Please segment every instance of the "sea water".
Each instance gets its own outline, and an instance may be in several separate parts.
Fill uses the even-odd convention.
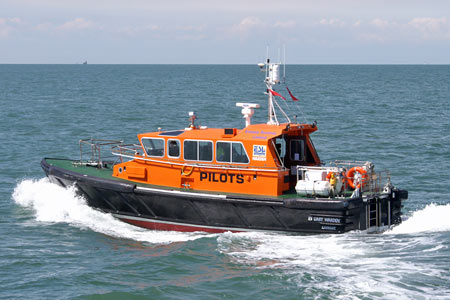
[[[300,101],[291,102],[283,84],[275,89],[286,96],[289,101],[279,99],[280,105],[300,122],[318,122],[318,131],[311,136],[322,160],[348,159],[373,161],[377,170],[390,169],[393,184],[409,191],[409,199],[404,202],[403,224],[383,234],[352,232],[340,235],[309,235],[278,233],[230,233],[216,234],[149,231],[120,222],[111,216],[89,208],[83,198],[76,195],[73,188],[63,188],[49,182],[40,167],[42,157],[79,158],[78,139],[94,137],[136,143],[136,133],[183,128],[188,124],[188,111],[196,111],[199,126],[243,128],[244,120],[235,102],[259,103],[262,108],[256,109],[252,122],[267,122],[267,107],[263,74],[254,65],[0,65],[0,135],[1,139],[0,182],[0,299],[341,299],[450,299],[450,289],[450,114],[450,66],[414,65],[287,65],[286,84]]]

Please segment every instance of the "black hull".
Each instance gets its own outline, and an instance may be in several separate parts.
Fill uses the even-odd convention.
[[[40,164],[52,182],[65,186],[75,185],[79,193],[85,197],[89,206],[112,214],[125,222],[150,229],[167,230],[219,232],[230,231],[274,231],[316,233],[341,233],[353,230],[363,230],[376,231],[401,222],[401,201],[407,198],[407,191],[394,190],[391,194],[383,194],[369,198],[365,197],[338,199],[316,199],[246,196],[236,195],[222,195],[211,193],[199,193],[186,190],[172,190],[139,186],[132,183],[83,174],[51,165],[44,159]]]

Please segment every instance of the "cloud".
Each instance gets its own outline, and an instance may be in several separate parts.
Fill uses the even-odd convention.
[[[437,31],[444,27],[448,27],[449,23],[446,18],[414,18],[407,24],[411,26],[421,30],[433,31]]]
[[[262,21],[258,18],[253,16],[248,16],[244,18],[237,24],[231,25],[230,27],[226,27],[224,30],[225,35],[229,38],[239,37],[242,41],[243,40],[245,39],[256,31],[267,27],[267,25]]]
[[[116,32],[127,35],[131,37],[135,37],[141,35],[151,35],[152,38],[159,39],[174,39],[180,41],[197,41],[207,39],[207,35],[203,33],[207,27],[204,24],[200,25],[188,25],[162,26],[154,24],[138,26],[130,26],[119,28]]]
[[[7,37],[19,27],[22,26],[27,25],[20,18],[16,17],[12,18],[0,18],[0,37]]]
[[[163,29],[160,25],[152,24],[148,24],[150,25],[138,26],[130,26],[119,28],[116,32],[121,33],[131,36],[135,36],[139,34],[150,32],[157,32],[162,30]]]
[[[370,24],[378,28],[383,29],[387,28],[390,24],[390,22],[386,20],[381,20],[383,19],[376,18],[371,21]]]
[[[160,30],[163,28],[159,25],[151,24],[150,25],[146,25],[142,27],[143,30],[156,31]]]
[[[242,39],[247,37],[251,34],[255,34],[259,36],[264,33],[269,35],[274,34],[280,30],[285,30],[293,28],[297,26],[296,20],[277,21],[273,20],[265,22],[261,20],[257,17],[252,16],[248,16],[244,18],[237,24],[232,25],[226,32],[232,37],[237,36]]]
[[[207,39],[207,38],[206,34],[202,33],[206,30],[206,25],[202,24],[203,25],[191,25],[177,26],[175,27],[173,32],[172,33],[174,36],[176,40],[183,41],[198,41]]]
[[[285,22],[280,21],[276,22],[273,26],[275,28],[291,28],[295,27],[296,23],[294,20],[290,20],[288,21],[283,21]]]
[[[374,33],[362,33],[357,35],[357,40],[363,41],[366,42],[384,43],[387,41],[387,37],[384,35],[382,35]]]
[[[413,42],[415,43],[430,40],[450,40],[450,21],[446,18],[415,17],[409,21],[400,23],[393,20],[385,20],[377,18],[369,22],[369,27],[362,26],[357,34],[357,39],[363,41],[367,41],[381,43],[385,43],[394,41]]]
[[[12,18],[9,18],[9,22],[16,24],[22,24],[24,23],[20,18],[16,17]]]
[[[361,26],[362,22],[362,20],[358,20],[352,24],[353,27],[357,27]]]
[[[9,35],[11,31],[11,27],[7,26],[2,18],[1,20],[0,18],[0,37],[5,37],[9,36]]]
[[[423,39],[430,40],[430,39],[435,40],[443,40],[450,39],[450,21],[445,18],[436,18],[422,17],[420,18],[413,18],[407,25],[411,28],[415,30],[420,34]]]
[[[46,23],[41,23],[35,26],[34,29],[38,31],[48,31],[52,29],[53,29],[53,24],[52,24],[49,22],[44,22]]]
[[[233,27],[233,29],[234,31],[243,33],[246,32],[251,29],[257,27],[261,27],[266,25],[259,19],[259,18],[251,16],[250,16],[241,20],[241,22]]]
[[[74,18],[76,19],[67,22],[60,26],[59,25],[59,29],[64,30],[80,30],[89,29],[95,27],[95,23],[91,21],[87,20],[86,20],[83,18]]]
[[[325,19],[327,18],[322,18],[319,22],[318,24],[323,26],[338,27],[343,27],[347,24],[345,22],[337,18]]]

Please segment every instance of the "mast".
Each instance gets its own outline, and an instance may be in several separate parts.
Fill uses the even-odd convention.
[[[265,71],[265,79],[264,81],[266,85],[267,90],[266,94],[268,95],[268,120],[267,124],[272,125],[279,125],[279,121],[278,121],[276,113],[275,104],[284,116],[285,116],[289,123],[291,123],[290,119],[274,98],[273,91],[273,86],[281,83],[280,79],[281,67],[281,62],[275,63],[271,63],[269,58],[267,58],[265,63],[257,64],[261,69],[265,66],[265,69],[261,71]]]
[[[274,105],[274,97],[271,91],[273,90],[273,86],[280,83],[280,63],[270,63],[270,59],[267,59],[266,64],[266,74],[265,83],[267,88],[268,100],[268,112],[269,116],[267,124],[275,125],[279,124],[278,120],[276,116],[276,113]]]

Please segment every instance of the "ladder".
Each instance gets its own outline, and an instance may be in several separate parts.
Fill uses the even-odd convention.
[[[376,197],[368,200],[366,219],[367,221],[367,229],[369,229],[372,227],[378,227],[379,225],[379,205],[378,198]]]

